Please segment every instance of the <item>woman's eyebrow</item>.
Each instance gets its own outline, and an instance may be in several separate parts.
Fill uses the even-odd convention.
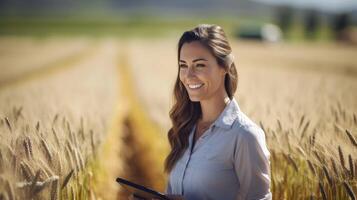
[[[199,58],[194,60],[193,61],[193,62],[202,61],[207,61],[207,60],[203,58]],[[178,62],[182,62],[187,63],[185,62],[187,61],[181,60]]]

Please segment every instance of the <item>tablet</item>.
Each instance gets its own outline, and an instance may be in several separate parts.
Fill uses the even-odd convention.
[[[170,200],[168,197],[161,193],[151,189],[147,188],[143,186],[118,177],[116,180],[117,182],[125,188],[137,198],[147,200],[145,199],[150,199],[154,198],[162,200]]]

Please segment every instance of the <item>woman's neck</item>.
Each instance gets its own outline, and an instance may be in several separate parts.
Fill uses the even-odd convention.
[[[202,116],[199,120],[199,122],[204,123],[210,123],[215,121],[219,116],[229,102],[230,99],[229,98],[225,90],[224,89],[224,93],[220,95],[215,95],[211,98],[207,100],[204,100],[200,101]]]

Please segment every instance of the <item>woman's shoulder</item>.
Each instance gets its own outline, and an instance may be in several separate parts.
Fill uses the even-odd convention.
[[[244,148],[234,148],[237,149],[248,149],[251,151],[256,152],[260,152],[259,155],[261,155],[265,158],[269,158],[270,154],[266,142],[265,134],[262,128],[256,124],[256,123],[243,113],[241,112],[236,119],[233,124],[232,129],[232,133],[234,137],[234,141],[235,147],[239,146]]]
[[[264,144],[265,142],[265,134],[262,128],[258,125],[244,113],[243,112],[239,112],[237,117],[234,122],[232,128],[232,133],[239,139],[253,141],[258,141],[263,140]]]

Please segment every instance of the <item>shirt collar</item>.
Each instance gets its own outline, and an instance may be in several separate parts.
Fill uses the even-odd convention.
[[[229,129],[231,128],[233,123],[238,116],[240,111],[239,105],[238,104],[235,98],[233,97],[229,103],[226,106],[220,115],[215,121],[212,126],[217,126],[223,128]]]

